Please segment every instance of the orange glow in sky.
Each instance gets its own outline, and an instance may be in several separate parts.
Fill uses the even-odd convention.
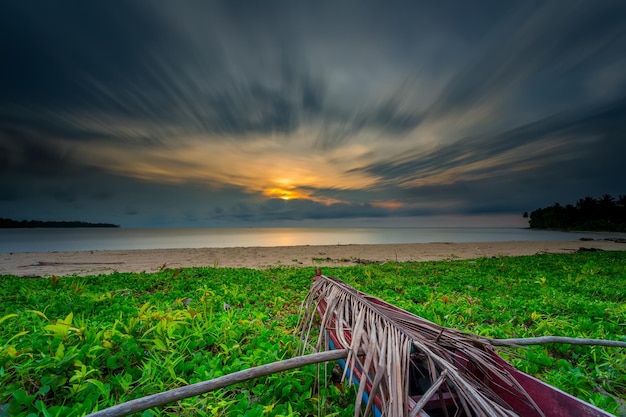
[[[273,198],[279,198],[284,200],[288,200],[305,198],[308,196],[301,194],[296,191],[282,188],[267,188],[263,193],[267,196]]]
[[[243,189],[250,193],[287,201],[306,199],[327,205],[346,202],[314,192],[318,189],[357,190],[375,185],[378,179],[366,173],[353,171],[359,164],[348,159],[338,160],[334,152],[314,153],[302,147],[301,142],[284,144],[275,142],[270,138],[261,136],[247,141],[245,148],[226,141],[209,141],[205,138],[191,138],[175,148],[153,149],[138,155],[131,155],[120,148],[109,146],[103,149],[93,145],[81,147],[79,151],[85,160],[90,159],[95,166],[126,176],[152,182],[163,182],[173,184],[202,183],[212,188],[235,187]],[[352,151],[358,156],[360,150],[352,148],[344,149],[342,155]]]

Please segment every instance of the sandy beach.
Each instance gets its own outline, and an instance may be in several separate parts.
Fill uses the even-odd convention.
[[[28,277],[37,277],[75,275],[85,276],[118,272],[156,272],[165,268],[197,267],[201,266],[263,268],[278,266],[347,266],[376,262],[403,261],[419,261],[532,255],[546,253],[571,253],[582,250],[626,251],[626,243],[613,240],[572,240],[568,241],[531,241],[463,243],[438,243],[302,246],[178,249],[121,250],[0,254],[0,275],[12,275]]]

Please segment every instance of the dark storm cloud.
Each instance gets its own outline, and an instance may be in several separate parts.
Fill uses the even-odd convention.
[[[394,130],[413,126],[410,115],[396,115],[389,102],[379,109],[356,115],[324,114],[324,81],[307,74],[309,63],[300,54],[285,19],[274,14],[284,7],[219,4],[209,8],[212,15],[205,17],[226,27],[222,33],[203,32],[200,50],[175,27],[162,10],[150,3],[126,2],[115,4],[97,2],[88,5],[80,2],[54,3],[25,1],[9,5],[1,30],[9,65],[3,67],[0,77],[4,106],[21,104],[31,109],[39,106],[58,109],[58,114],[31,116],[30,125],[48,135],[80,140],[97,139],[113,140],[120,138],[120,131],[101,132],[85,130],[64,118],[64,111],[90,111],[152,123],[161,128],[170,124],[178,125],[186,131],[231,134],[289,132],[308,119],[328,117],[358,129],[370,124]],[[266,64],[247,61],[248,53],[256,57],[264,54],[276,56],[276,60]],[[20,126],[25,120],[9,120],[3,115],[4,126]],[[249,38],[249,42],[231,42],[236,37]],[[270,38],[270,42],[255,42],[255,37]],[[187,11],[191,7],[188,3],[179,7]],[[131,136],[127,139],[143,140],[141,136]],[[258,24],[265,18],[273,24]],[[286,46],[276,48],[278,41]],[[243,68],[239,74],[232,68]],[[231,52],[238,46],[242,51]]]
[[[585,81],[593,72],[614,61],[626,40],[625,22],[626,4],[622,2],[605,2],[600,8],[588,2],[568,3],[569,7],[563,7],[563,3],[549,2],[519,7],[517,13],[505,15],[500,22],[492,22],[492,30],[487,42],[482,42],[446,86],[426,112],[433,117],[438,117],[492,100],[500,104],[509,104],[516,109],[528,106],[530,100],[543,113],[556,103],[586,96]],[[618,93],[626,91],[626,84],[615,85]]]
[[[410,130],[422,120],[422,115],[398,110],[391,101],[380,102],[372,108],[347,111],[355,102],[341,108],[324,103],[326,82],[309,74],[309,68],[317,68],[313,60],[297,50],[311,46],[311,35],[321,36],[310,21],[318,16],[321,27],[330,26],[330,33],[355,37],[364,36],[369,24],[380,23],[376,28],[391,56],[408,72],[429,67],[428,62],[419,62],[420,52],[409,47],[413,41],[419,41],[426,34],[408,24],[414,19],[421,23],[426,15],[444,27],[432,34],[432,38],[460,36],[481,39],[480,25],[491,26],[498,36],[491,36],[485,46],[471,46],[474,52],[460,70],[426,111],[432,118],[468,106],[527,80],[533,71],[552,69],[559,57],[573,59],[572,49],[581,56],[579,45],[584,39],[591,58],[620,45],[611,46],[611,40],[619,36],[619,5],[615,4],[596,10],[578,6],[554,19],[556,11],[546,7],[485,7],[482,14],[473,9],[445,13],[429,4],[410,7],[405,2],[405,12],[390,16],[389,7],[377,3],[354,11],[344,5],[324,4],[309,15],[295,6],[270,2],[262,5],[218,3],[211,6],[189,3],[179,6],[181,17],[188,18],[195,8],[211,13],[207,23],[217,22],[221,32],[204,31],[193,35],[204,35],[200,51],[165,14],[170,8],[132,1],[114,5],[102,2],[86,5],[76,2],[54,5],[43,2],[21,2],[10,5],[3,31],[11,64],[3,70],[1,79],[5,100],[33,106],[37,103],[67,109],[85,108],[120,115],[128,115],[161,125],[173,122],[191,131],[236,134],[273,131],[289,132],[312,117],[338,126],[328,136],[346,137],[342,131],[374,126],[394,132]],[[514,10],[534,24],[521,24],[517,31],[507,32],[502,26],[515,20]],[[274,61],[254,63],[245,58],[249,53],[253,59],[263,55],[275,56]],[[53,120],[38,121],[49,134],[55,133]],[[79,131],[81,141],[98,133]],[[338,29],[347,24],[355,34],[351,35]],[[348,11],[361,20],[347,21]],[[300,23],[306,28],[302,33],[297,30]]]
[[[464,213],[525,210],[563,198],[574,199],[582,194],[623,193],[626,185],[620,170],[624,150],[626,79],[626,2],[614,0],[599,2],[484,1],[469,4],[449,1],[288,2],[194,1],[53,2],[24,0],[0,5],[0,45],[4,64],[0,68],[0,200],[13,203],[11,213],[20,213],[19,202],[46,200],[74,207],[80,203],[116,204],[123,216],[160,218],[166,207],[195,222],[205,213],[208,218],[254,221],[427,214],[445,210]],[[355,167],[354,161],[367,161],[346,173],[369,175],[366,187],[348,189],[341,185],[297,184],[312,200],[263,201],[239,180],[242,172],[228,173],[232,181],[218,194],[212,181],[199,175],[178,178],[162,188],[154,179],[130,179],[92,156],[110,148],[136,157],[133,164],[182,172],[212,172],[210,152],[202,162],[177,159],[173,152],[197,141],[234,143],[244,148],[262,136],[287,147],[297,141],[292,153],[333,156],[332,165]],[[373,204],[385,200],[405,204],[392,209]],[[178,207],[171,197],[178,191],[181,197]],[[198,204],[196,213],[180,207]]]
[[[476,168],[465,171],[466,176],[458,175],[453,183],[407,187],[401,191],[403,201],[464,201],[464,208],[454,206],[454,210],[466,213],[511,211],[526,204],[532,209],[553,203],[554,196],[560,195],[569,200],[574,200],[582,194],[591,193],[598,183],[604,186],[598,193],[620,193],[624,188],[624,178],[620,171],[622,155],[626,154],[626,98],[587,112],[576,111],[555,116],[515,129],[496,134],[472,137],[439,149],[431,155],[404,155],[395,160],[387,160],[365,168],[367,172],[384,178],[392,188],[394,183],[426,179],[441,172],[478,164]],[[479,162],[491,160],[502,161],[495,164],[482,167]],[[534,169],[514,169],[532,164]]]
[[[375,207],[365,203],[338,203],[326,205],[309,200],[291,200],[272,199],[256,204],[240,204],[234,205],[222,212],[214,212],[209,218],[213,220],[230,220],[252,222],[266,222],[292,220],[320,220],[354,218],[356,213],[363,217],[381,218],[391,215],[389,211]]]
[[[10,60],[10,65],[2,66],[3,98],[19,103],[67,106],[102,105],[114,103],[99,100],[94,91],[80,84],[89,78],[121,88],[129,81],[138,81],[142,75],[142,62],[153,46],[159,44],[172,35],[168,30],[148,8],[132,2],[114,4],[107,2],[86,3],[78,1],[60,2],[26,1],[3,5],[1,32],[5,51]]]
[[[561,147],[556,146],[567,140],[568,153],[567,158],[582,162],[591,154],[596,154],[593,163],[597,164],[611,160],[624,148],[623,133],[626,126],[626,98],[587,113],[576,111],[554,116],[511,130],[494,134],[486,134],[465,138],[446,146],[439,148],[431,154],[400,155],[394,160],[382,161],[364,168],[366,172],[391,180],[411,180],[430,177],[434,173],[460,166],[464,166],[502,156],[508,152],[522,150],[531,145],[543,145],[548,150],[542,150],[540,154],[529,154],[521,151],[516,153],[515,162],[520,163],[533,161],[542,165],[550,165],[551,162],[560,160],[564,155]],[[576,175],[577,167],[573,167],[564,175]],[[495,166],[485,166],[485,170],[492,173]],[[511,161],[504,159],[502,168],[506,168]],[[480,167],[472,172],[483,174]],[[554,147],[548,146],[554,143]]]

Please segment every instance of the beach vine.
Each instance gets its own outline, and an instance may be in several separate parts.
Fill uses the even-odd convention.
[[[81,416],[122,402],[295,356],[298,349],[294,338],[299,307],[310,286],[314,267],[282,267],[263,270],[215,268],[168,269],[166,265],[159,273],[117,273],[88,277],[56,277],[37,279],[0,276],[0,415]],[[336,276],[359,289],[437,323],[493,338],[536,337],[548,335],[624,340],[626,292],[617,289],[626,287],[626,252],[587,252],[574,254],[427,262],[371,264],[323,269],[326,275]],[[354,415],[354,392],[325,380],[318,384],[315,365],[263,377],[143,412],[142,417],[183,415],[218,416]],[[549,344],[518,349],[507,357],[516,367],[603,409],[618,415],[626,397],[626,351],[610,347]]]

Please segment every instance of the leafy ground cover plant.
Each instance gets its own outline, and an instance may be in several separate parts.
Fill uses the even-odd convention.
[[[299,305],[310,287],[313,268],[279,268],[263,270],[214,268],[166,269],[154,274],[114,274],[105,276],[32,279],[0,276],[0,415],[22,416],[49,415],[78,416],[139,397],[296,355],[294,336]],[[325,269],[323,273],[340,278],[359,289],[442,325],[496,338],[555,335],[626,340],[626,257],[623,252],[593,252],[576,254],[434,262],[374,264]],[[233,415],[353,415],[353,393],[329,383],[317,388],[317,367],[308,367],[255,380],[143,413],[147,416],[192,415],[204,416]],[[517,367],[615,414],[626,398],[626,354],[623,349],[562,345],[546,345],[520,349],[508,357]]]
[[[289,357],[295,354],[293,331],[297,321],[298,304],[310,281],[311,270],[299,275],[268,271],[199,268],[182,270],[167,270],[154,274],[114,274],[109,276],[53,278],[36,280],[5,276],[0,279],[2,298],[2,333],[0,339],[0,412],[13,416],[40,415],[79,415],[132,399]],[[328,388],[321,397],[313,391],[317,368],[312,367],[269,377],[196,399],[190,399],[160,410],[148,411],[144,415],[290,415],[315,412],[321,406],[329,415],[343,408],[341,399],[320,405],[324,397],[339,397],[340,393],[335,387]]]

